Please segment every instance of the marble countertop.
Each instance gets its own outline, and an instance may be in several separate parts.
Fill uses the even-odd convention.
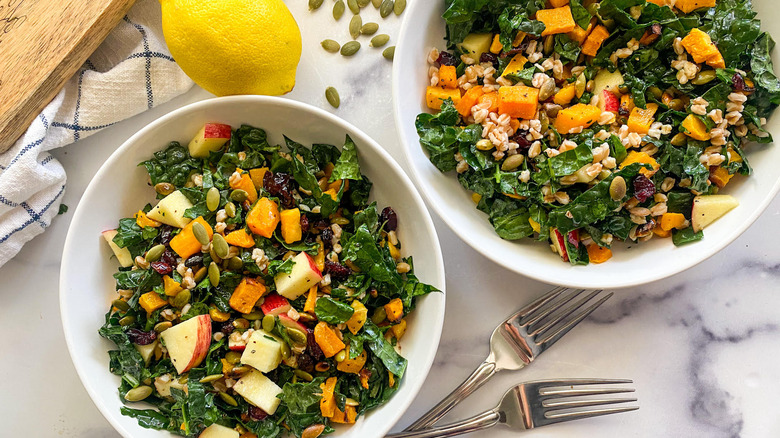
[[[520,381],[564,377],[634,378],[640,411],[547,427],[526,433],[531,437],[595,436],[604,437],[780,437],[780,426],[774,401],[780,391],[780,297],[776,286],[780,280],[780,239],[776,229],[780,215],[780,199],[776,199],[745,234],[712,258],[683,273],[647,286],[616,291],[612,299],[524,371],[500,373],[446,417],[454,421],[493,407],[507,388]],[[74,211],[88,182],[112,151],[141,127],[173,109],[211,96],[197,87],[179,98],[111,127],[69,147],[53,151],[69,173],[64,203],[71,208],[0,270],[0,350],[4,359],[0,363],[0,408],[1,436],[68,437],[118,437],[94,406],[75,373],[63,338],[58,301],[59,268],[65,236]],[[432,370],[422,390],[395,430],[405,427],[467,377],[488,353],[488,338],[495,325],[514,310],[550,288],[494,265],[462,242],[434,215],[448,271],[446,319],[439,350]],[[298,83],[290,98],[328,109],[366,131],[404,165],[391,110],[390,64],[366,44],[352,60],[325,53],[318,45],[324,37],[347,41],[346,18],[335,25],[330,15],[330,2],[311,15],[302,1],[290,4],[304,34],[304,56],[298,71]],[[399,19],[392,15],[382,22],[370,5],[363,21],[380,21],[382,32],[396,37]],[[324,89],[332,84],[341,92],[341,108],[333,111],[324,100]],[[475,437],[507,437],[516,435],[504,428],[471,434]]]

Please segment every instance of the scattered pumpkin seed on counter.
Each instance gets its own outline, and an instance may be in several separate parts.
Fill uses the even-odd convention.
[[[334,20],[338,20],[342,17],[344,13],[346,8],[345,4],[343,0],[339,0],[334,4],[333,8],[332,13]]]
[[[337,90],[333,87],[328,87],[325,92],[326,99],[332,107],[337,108],[340,106],[340,97]]]
[[[390,39],[389,35],[385,34],[381,34],[372,38],[369,45],[372,47],[378,48],[383,46],[388,43]]]
[[[351,56],[357,53],[362,45],[357,41],[351,41],[346,43],[342,46],[340,51],[341,55],[346,56]]]
[[[117,345],[106,357],[106,367],[117,376],[123,414],[137,419],[143,426],[193,436],[203,436],[212,415],[222,424],[243,432],[258,421],[246,417],[266,415],[262,428],[276,438],[283,430],[282,423],[299,436],[313,438],[338,423],[354,424],[364,413],[387,402],[402,385],[408,362],[394,348],[403,341],[408,317],[421,297],[437,289],[419,281],[411,271],[412,258],[401,256],[397,212],[370,201],[371,184],[361,172],[357,146],[347,135],[341,148],[321,143],[308,147],[287,138],[284,145],[273,145],[264,130],[245,125],[231,131],[231,138],[219,149],[203,153],[174,141],[142,163],[156,189],[170,183],[169,194],[131,217],[120,219],[113,242],[117,261],[127,264],[114,273],[117,292],[97,333]],[[203,401],[204,393],[211,406],[209,415],[189,415],[194,401]],[[213,155],[224,156],[228,153],[252,155],[252,161],[216,160]],[[306,400],[306,415],[289,415],[301,403],[300,392],[314,395]],[[356,255],[348,260],[331,257],[336,245]],[[329,86],[327,98],[338,107],[338,93]],[[222,201],[227,193],[230,199],[221,211],[213,199]],[[144,255],[155,262],[133,264],[133,260]],[[366,294],[349,293],[359,283]],[[266,389],[260,395],[252,389],[259,385]],[[339,409],[337,399],[349,394]],[[153,406],[136,409],[141,401]]]

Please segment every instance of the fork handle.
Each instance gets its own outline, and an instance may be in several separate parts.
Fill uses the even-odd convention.
[[[430,428],[460,402],[489,380],[497,371],[496,363],[490,360],[486,360],[459,386],[434,407],[405,429],[405,431],[415,431]]]
[[[394,434],[386,435],[385,438],[439,438],[450,437],[477,431],[491,427],[498,423],[500,419],[500,415],[496,408],[494,409],[462,421],[442,426],[413,431],[406,431]]]

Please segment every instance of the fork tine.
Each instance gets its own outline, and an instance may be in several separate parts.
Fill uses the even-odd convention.
[[[548,420],[546,424],[551,424],[573,420],[627,412],[638,410],[639,406],[630,406],[632,407],[609,408],[605,408],[582,411],[568,412],[554,413],[556,412],[545,413],[545,419]]]
[[[589,407],[603,405],[623,403],[636,402],[637,398],[623,398],[621,399],[592,399],[570,400],[546,400],[542,402],[542,406],[551,410],[557,410]]]
[[[543,318],[537,323],[542,325],[537,328],[531,327],[537,324],[529,324],[528,330],[530,335],[534,336],[543,332],[549,329],[564,320],[568,316],[589,301],[598,294],[602,292],[602,290],[595,290],[573,303],[569,304],[576,297],[580,296],[581,292],[578,292],[578,294],[565,302],[549,313],[549,318]]]
[[[547,317],[563,307],[568,303],[576,298],[586,290],[584,289],[577,290],[572,294],[566,295],[566,292],[571,289],[568,289],[561,292],[547,301],[544,305],[538,306],[536,310],[523,318],[522,324],[526,326],[531,326],[537,323],[541,320]]]
[[[539,395],[544,398],[550,398],[573,397],[599,395],[604,395],[635,392],[635,390],[631,388],[596,388],[592,389],[586,388],[571,388],[567,389],[539,389]]]
[[[600,299],[590,306],[582,310],[571,318],[571,319],[555,331],[544,338],[544,339],[537,341],[537,345],[544,351],[567,333],[589,315],[602,304],[610,298],[614,294],[610,292],[610,293]]]
[[[515,314],[521,318],[527,316],[534,312],[541,307],[561,294],[568,289],[564,287],[556,287],[550,291],[521,309]]]
[[[537,390],[541,390],[545,388],[562,387],[568,387],[578,385],[600,385],[623,384],[629,384],[634,382],[630,379],[613,379],[591,378],[584,378],[582,379],[552,380],[545,380],[533,382]]]

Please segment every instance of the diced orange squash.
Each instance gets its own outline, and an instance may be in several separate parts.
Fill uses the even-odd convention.
[[[301,240],[302,236],[301,217],[300,210],[297,208],[284,210],[280,213],[281,219],[281,231],[284,241],[289,244]]]
[[[488,102],[490,105],[488,109],[489,112],[497,112],[499,107],[499,96],[498,92],[487,93],[480,96],[478,100],[478,104],[482,104]]]
[[[719,188],[725,187],[734,175],[729,173],[727,168],[722,167],[718,167],[710,171],[710,175],[709,180],[713,183]]]
[[[519,129],[520,125],[520,121],[517,119],[510,119],[509,123],[512,130],[512,131],[516,131]]]
[[[635,132],[641,134],[647,134],[654,120],[654,116],[658,109],[658,104],[652,103],[648,103],[645,109],[634,107],[631,112],[627,124],[630,132]]]
[[[680,229],[684,227],[686,219],[683,214],[679,213],[673,213],[667,212],[662,215],[660,221],[660,228],[665,231],[669,231],[673,229]]]
[[[231,232],[225,236],[226,242],[231,245],[243,248],[251,248],[255,246],[255,242],[251,234],[247,232],[244,228],[242,228]]]
[[[322,394],[320,402],[320,409],[323,417],[330,418],[334,416],[336,406],[336,402],[334,394],[337,381],[337,377],[330,377],[323,383],[319,385],[322,390]]]
[[[400,251],[398,250],[396,246],[389,242],[388,243],[388,248],[390,252],[391,257],[395,260],[399,260],[401,257]]]
[[[347,373],[358,374],[365,364],[367,359],[367,355],[364,349],[359,356],[353,359],[349,359],[349,346],[346,346],[346,359],[342,361],[337,364],[337,370]]]
[[[461,98],[456,107],[461,116],[466,117],[470,115],[472,107],[477,104],[479,97],[484,94],[483,87],[479,86],[477,87],[473,87],[466,91],[466,92]]]
[[[395,377],[392,372],[388,371],[388,384],[390,387],[394,387],[395,385]]]
[[[587,246],[587,251],[589,258],[589,262],[596,264],[604,263],[612,257],[612,252],[610,248],[602,247],[594,243]]]
[[[677,0],[675,6],[687,14],[697,9],[705,7],[716,7],[716,0]]]
[[[538,103],[539,89],[532,87],[517,85],[515,86],[507,86],[499,88],[499,106],[498,111],[502,114],[507,114],[512,118],[533,119],[536,115]]]
[[[266,173],[270,169],[267,167],[263,167],[261,168],[257,168],[249,170],[249,174],[256,189],[259,189],[263,187],[263,183],[264,177]]]
[[[166,296],[175,296],[184,289],[179,285],[181,284],[168,275],[163,276],[163,284],[164,292]]]
[[[717,57],[720,53],[717,47],[713,42],[711,38],[707,33],[700,30],[698,28],[694,28],[682,40],[682,44],[684,47],[693,58],[696,63],[702,63],[708,61],[709,59]]]
[[[229,362],[226,359],[222,358],[224,359],[219,359],[222,364],[222,370],[223,374],[228,374],[233,371],[234,366]]]
[[[732,148],[730,146],[727,150],[728,157],[728,161],[729,163],[734,162],[741,162],[743,161],[742,157]]]
[[[522,31],[518,31],[518,32],[513,40],[512,45],[514,47],[519,47],[527,35],[526,33]]]
[[[536,12],[536,20],[543,22],[545,25],[545,29],[541,35],[544,36],[571,32],[577,26],[573,18],[570,7],[568,5],[549,9],[543,9]]]
[[[338,199],[338,190],[330,188],[322,193],[328,195],[335,201],[339,200]]]
[[[399,340],[402,338],[406,331],[407,326],[407,322],[404,318],[399,323],[392,326],[390,330],[395,338]]]
[[[569,4],[569,0],[549,0],[551,6],[556,8],[564,6]]]
[[[345,406],[345,412],[340,411],[338,407],[335,407],[335,411],[333,416],[329,419],[332,423],[343,424],[351,424],[355,423],[357,416],[357,412],[355,407],[351,406]]]
[[[161,223],[152,219],[148,218],[148,216],[140,209],[135,216],[137,225],[143,228],[146,227],[157,227],[161,226]]]
[[[202,245],[197,239],[193,233],[192,228],[195,223],[200,223],[206,230],[210,240],[213,235],[213,231],[210,225],[202,217],[198,217],[185,226],[170,242],[171,249],[184,259],[186,259],[195,254],[201,251]]]
[[[160,297],[160,295],[153,291],[151,291],[141,295],[139,298],[139,305],[147,311],[147,313],[151,313],[156,310],[168,304],[167,301]]]
[[[347,327],[352,334],[355,335],[361,330],[367,319],[367,315],[368,311],[364,304],[358,300],[354,300],[351,304],[351,307],[355,310],[350,318],[346,323]]]
[[[403,303],[400,298],[395,298],[388,303],[384,305],[384,309],[386,313],[388,321],[395,323],[399,322],[403,316]]]
[[[258,280],[248,277],[244,277],[237,287],[234,290],[229,300],[230,307],[242,314],[251,313],[254,306],[259,299],[264,295],[267,290],[266,286]]]
[[[359,378],[361,385],[364,389],[369,389],[369,383],[368,381],[371,375],[371,374],[368,370],[364,369],[362,370],[361,370],[359,374]]]
[[[645,152],[631,151],[621,163],[619,168],[623,168],[631,164],[638,163],[651,165],[652,170],[644,168],[640,169],[640,173],[648,177],[649,177],[656,173],[660,166],[657,161]]]
[[[258,195],[254,182],[251,177],[249,173],[242,173],[243,171],[240,169],[235,170],[241,174],[241,178],[234,182],[230,184],[230,187],[235,190],[243,190],[247,192],[247,198],[250,203],[254,203],[257,199]]]
[[[664,238],[670,237],[672,233],[670,230],[664,230],[659,226],[657,226],[653,228],[653,232],[657,237]]]
[[[596,56],[603,43],[610,35],[609,29],[602,25],[597,25],[587,37],[582,47],[582,52],[588,56]]]
[[[620,108],[619,112],[623,114],[629,114],[633,111],[634,107],[633,98],[630,94],[621,95],[620,104]]]
[[[328,189],[331,189],[337,192],[342,189],[341,188],[343,184],[344,186],[344,191],[348,190],[349,188],[349,180],[346,180],[338,179],[328,184]]]
[[[315,255],[314,260],[317,267],[320,271],[321,273],[324,269],[324,261],[325,257],[324,244],[323,242],[320,242],[320,247],[319,245],[318,253]]]
[[[574,98],[576,94],[576,88],[574,84],[569,84],[560,89],[554,96],[553,100],[555,104],[562,105],[568,105]]]
[[[661,29],[660,25],[658,26],[652,26],[648,28],[640,39],[638,44],[648,46],[654,43],[661,35]]]
[[[439,81],[438,85],[442,87],[453,89],[458,88],[457,75],[455,66],[450,66],[444,65],[439,68]]]
[[[577,104],[559,111],[554,125],[557,131],[561,134],[567,134],[578,128],[587,128],[597,121],[601,113],[601,111],[598,106],[583,104]]]
[[[503,46],[500,41],[500,36],[499,34],[495,34],[489,49],[490,52],[494,54],[498,54],[503,50]]]
[[[714,68],[726,68],[725,60],[720,52],[717,53],[717,54],[710,58],[706,61],[706,64]]]
[[[541,227],[540,223],[539,223],[532,218],[529,217],[529,223],[534,231],[534,232],[539,233],[541,229]]]
[[[693,114],[689,114],[682,122],[682,126],[686,131],[686,135],[697,140],[706,141],[710,139],[710,134],[705,123],[700,119]]]
[[[317,299],[318,295],[318,285],[314,285],[309,289],[306,300],[304,306],[304,312],[310,313],[314,313]]]
[[[439,87],[432,87],[428,86],[426,92],[426,99],[427,105],[430,109],[439,110],[445,100],[450,99],[457,105],[460,100],[461,96],[459,89],[447,89]]]
[[[257,201],[247,215],[246,222],[250,230],[254,233],[270,239],[280,221],[280,217],[278,207],[276,203],[268,198],[264,197]]]
[[[578,25],[570,32],[567,35],[570,39],[577,42],[581,45],[583,44],[587,37],[593,29],[596,21],[594,17],[585,29],[582,28]]]
[[[520,73],[524,69],[526,64],[529,60],[523,55],[518,53],[514,55],[503,71],[501,76],[511,75]]]
[[[320,347],[326,357],[332,357],[345,348],[345,344],[341,340],[336,333],[327,323],[320,321],[315,327],[314,332],[315,340]]]

